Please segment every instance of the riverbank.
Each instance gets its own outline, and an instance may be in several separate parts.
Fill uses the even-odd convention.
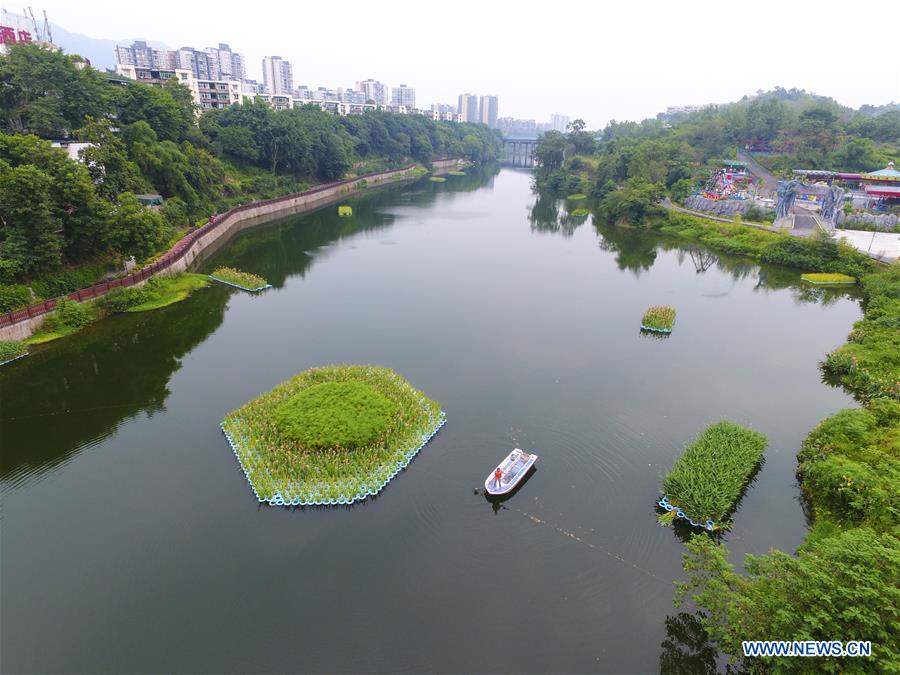
[[[881,601],[897,588],[892,582],[900,572],[900,542],[894,534],[900,505],[900,461],[895,453],[900,430],[900,267],[896,264],[878,265],[854,248],[828,240],[800,239],[671,210],[655,222],[659,230],[709,247],[806,270],[813,269],[859,277],[864,296],[864,319],[855,323],[846,343],[829,353],[820,365],[827,381],[849,391],[863,407],[844,410],[825,419],[807,436],[797,457],[797,475],[811,518],[811,529],[794,557],[779,552],[747,558],[747,575],[738,575],[728,560],[725,547],[702,535],[689,541],[683,567],[691,575],[688,583],[679,585],[679,601],[688,596],[705,613],[699,621],[718,646],[735,660],[741,660],[741,641],[778,635],[786,639],[828,639],[832,634],[865,635],[872,640],[875,663],[895,663],[900,650],[896,636],[883,628],[892,620],[886,608],[896,603]],[[848,660],[817,659],[816,667],[850,667]],[[852,610],[852,619],[832,610],[835,603]],[[768,665],[788,667],[790,662],[776,658]],[[818,579],[815,590],[804,581],[812,577]],[[778,603],[778,617],[770,608]]]
[[[193,262],[210,249],[220,246],[240,231],[250,226],[258,225],[260,219],[291,215],[322,207],[340,200],[352,192],[405,180],[411,180],[425,175],[429,172],[420,165],[411,164],[401,168],[317,186],[303,192],[272,199],[244,204],[212,217],[201,227],[188,233],[153,263],[133,274],[71,293],[64,297],[76,302],[96,299],[115,289],[139,286],[154,276],[186,271]],[[38,331],[49,314],[54,311],[59,299],[54,299],[0,316],[0,341],[25,340]],[[436,174],[458,169],[463,160],[453,158],[432,161],[432,172]]]

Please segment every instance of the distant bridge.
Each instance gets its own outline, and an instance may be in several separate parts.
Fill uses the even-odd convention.
[[[533,167],[535,164],[534,153],[537,143],[537,138],[504,138],[504,145],[507,162],[516,166]]]

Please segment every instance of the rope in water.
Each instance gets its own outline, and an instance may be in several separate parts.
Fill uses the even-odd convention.
[[[664,583],[668,586],[672,584],[672,580],[666,580],[611,551],[584,539],[576,534],[557,525],[547,520],[542,519],[518,508],[501,504],[500,507],[505,510],[516,512],[532,521],[536,524],[545,525],[569,538],[574,540],[588,547],[593,550],[603,553],[609,557],[631,567],[637,571],[660,582]]]

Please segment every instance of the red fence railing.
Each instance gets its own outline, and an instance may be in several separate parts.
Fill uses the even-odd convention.
[[[75,291],[64,296],[76,301],[94,299],[118,287],[128,287],[145,280],[166,269],[186,255],[194,243],[207,233],[225,224],[228,219],[237,214],[252,209],[322,192],[339,186],[407,171],[416,165],[411,164],[402,168],[368,174],[354,178],[319,185],[302,192],[240,205],[220,214],[213,215],[203,226],[189,232],[153,263],[132,274]],[[53,311],[59,298],[34,304],[22,309],[0,315],[0,329],[25,320]]]

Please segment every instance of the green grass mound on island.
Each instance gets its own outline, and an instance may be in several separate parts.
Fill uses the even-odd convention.
[[[591,212],[585,208],[577,208],[572,211],[570,215],[577,217],[582,217],[587,215]]]
[[[219,267],[213,271],[209,278],[229,284],[248,291],[258,291],[269,287],[269,285],[263,277],[233,268],[227,267]]]
[[[732,512],[744,490],[760,465],[767,442],[766,437],[755,431],[727,421],[721,421],[706,428],[694,442],[687,447],[663,480],[662,489],[664,497],[672,508],[661,517],[662,521],[668,523],[675,519],[679,511],[684,514],[684,520],[708,529],[720,529],[724,527],[723,519]]]
[[[447,179],[441,176],[432,176],[428,179],[432,182],[441,183],[446,182]]]
[[[583,193],[576,193],[568,195],[567,199],[576,201],[578,200],[582,200],[586,198],[587,198],[587,194]]]
[[[28,352],[28,345],[23,341],[0,341],[0,365],[4,364],[27,354]]]
[[[854,276],[838,273],[806,273],[801,276],[801,280],[808,283],[816,285],[834,285],[855,284],[857,280]]]
[[[676,310],[669,306],[651,306],[645,313],[641,321],[641,328],[647,330],[670,333],[673,327],[676,316]]]
[[[315,368],[301,373],[227,415],[222,426],[258,499],[276,505],[347,504],[377,494],[400,469],[404,468],[443,423],[444,417],[439,406],[390,369],[373,366],[343,366]]]

